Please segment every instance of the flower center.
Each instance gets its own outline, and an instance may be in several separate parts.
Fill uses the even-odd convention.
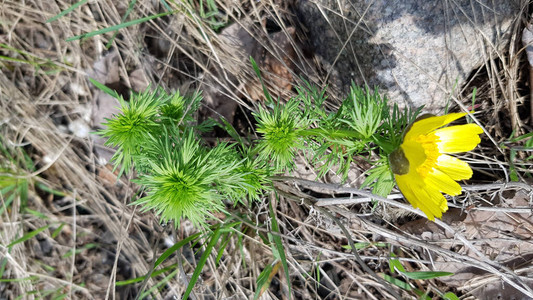
[[[441,153],[439,152],[437,143],[440,141],[438,136],[433,133],[426,135],[421,135],[416,138],[416,142],[420,144],[424,150],[426,158],[422,164],[417,167],[417,171],[422,177],[426,177],[429,172],[437,165],[437,160]]]

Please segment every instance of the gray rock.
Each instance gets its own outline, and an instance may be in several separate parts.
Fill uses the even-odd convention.
[[[316,53],[331,67],[330,74],[338,74],[338,78],[330,78],[330,83],[340,88],[341,92],[345,94],[352,80],[359,85],[377,86],[388,94],[389,98],[402,106],[407,105],[413,107],[425,105],[427,111],[437,112],[444,107],[450,98],[450,93],[460,88],[472,71],[483,64],[487,60],[489,51],[502,51],[510,39],[512,23],[519,17],[520,8],[518,0],[495,1],[489,0],[472,1],[468,0],[444,1],[412,0],[400,1],[378,0],[297,0],[296,5],[296,12],[299,19],[309,30],[308,37]]]

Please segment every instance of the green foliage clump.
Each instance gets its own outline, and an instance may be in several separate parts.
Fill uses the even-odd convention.
[[[143,205],[143,210],[152,210],[161,217],[161,221],[174,221],[177,226],[182,218],[188,218],[195,226],[206,227],[208,217],[214,213],[226,210],[223,200],[230,200],[236,203],[246,198],[259,199],[259,194],[267,188],[269,173],[252,157],[248,157],[246,152],[236,144],[220,143],[210,146],[203,142],[199,133],[212,127],[212,122],[197,124],[194,115],[202,98],[200,94],[196,94],[191,97],[184,97],[176,93],[170,96],[161,90],[151,91],[147,90],[133,96],[129,103],[120,98],[121,112],[105,122],[106,128],[99,133],[109,138],[106,144],[118,148],[112,159],[117,167],[121,166],[120,173],[130,172],[133,167],[138,173],[137,183],[145,188],[147,194],[133,203]]]
[[[170,95],[161,90],[147,91],[134,95],[129,103],[120,98],[121,112],[106,122],[107,128],[99,133],[109,139],[107,144],[118,149],[113,158],[115,165],[121,167],[120,173],[136,168],[138,175],[137,182],[146,189],[145,195],[133,203],[143,205],[143,210],[153,210],[160,216],[162,221],[174,221],[176,226],[182,218],[187,218],[199,226],[206,226],[208,218],[214,213],[225,211],[225,200],[235,205],[246,200],[259,200],[264,191],[271,188],[271,175],[281,174],[291,170],[297,153],[302,152],[310,156],[321,176],[334,168],[345,180],[355,159],[364,160],[373,165],[364,184],[371,187],[376,194],[387,196],[394,186],[394,178],[389,167],[388,155],[401,144],[404,131],[420,110],[400,112],[398,107],[389,108],[386,98],[379,95],[378,90],[362,89],[353,85],[349,94],[336,111],[330,111],[325,108],[326,92],[307,83],[297,89],[297,95],[284,103],[280,100],[274,101],[264,88],[268,102],[265,107],[258,107],[254,114],[257,124],[258,140],[245,142],[229,124],[223,120],[218,126],[226,130],[233,138],[233,142],[209,144],[204,142],[199,133],[210,130],[215,125],[213,120],[199,124],[194,117],[202,98],[199,93],[186,98],[177,92]]]
[[[141,141],[158,129],[155,120],[157,112],[157,104],[160,97],[151,97],[147,94],[141,94],[137,97],[133,97],[130,103],[126,103],[122,97],[118,97],[121,107],[121,113],[114,118],[107,120],[109,122],[102,124],[108,128],[99,133],[104,137],[108,137],[107,146],[116,147],[117,151],[114,155],[112,159],[117,166],[122,165],[121,171],[130,169],[132,165],[134,156],[140,154],[141,150]]]
[[[296,99],[291,99],[284,105],[280,103],[276,103],[271,111],[260,107],[258,113],[254,114],[258,121],[257,130],[263,137],[258,144],[259,157],[263,160],[271,160],[275,169],[280,170],[292,167],[295,155],[299,150],[303,150],[305,146],[302,136],[302,131],[308,127],[309,123],[303,115]]]

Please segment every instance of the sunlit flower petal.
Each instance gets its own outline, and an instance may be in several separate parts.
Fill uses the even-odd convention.
[[[413,124],[406,134],[404,139],[409,139],[413,136],[425,135],[434,130],[450,123],[466,115],[466,113],[454,113],[441,116],[433,116],[419,120]]]
[[[465,113],[454,113],[442,116],[431,116],[415,121],[405,135],[403,143],[390,157],[391,168],[395,174],[396,183],[406,199],[416,208],[420,208],[431,221],[436,217],[440,218],[448,209],[447,202],[442,193],[454,196],[461,194],[463,188],[455,181],[471,178],[472,170],[467,163],[446,154],[470,151],[476,147],[480,141],[479,135],[484,131],[476,124],[459,125],[440,128],[467,114]]]
[[[456,158],[448,155],[443,154],[439,156],[437,163],[440,170],[449,176],[454,180],[462,180],[471,178],[472,174],[472,170],[467,163]]]
[[[482,129],[476,124],[468,124],[462,125],[452,126],[444,128],[439,129],[435,131],[435,135],[439,137],[440,141],[437,143],[440,152],[445,153],[457,153],[470,151],[478,145],[480,141],[479,134],[483,133]]]
[[[446,200],[439,191],[424,185],[421,178],[413,178],[416,176],[396,176],[396,181],[399,188],[402,192],[404,196],[415,208],[419,208],[428,216],[434,216],[441,217],[443,212],[447,210],[447,204]]]
[[[454,196],[461,194],[462,190],[461,186],[454,180],[446,174],[440,171],[438,167],[433,169],[428,175],[425,180],[425,182],[427,185],[439,190],[444,193]]]

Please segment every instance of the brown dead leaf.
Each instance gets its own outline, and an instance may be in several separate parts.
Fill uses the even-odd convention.
[[[526,214],[508,213],[497,211],[473,211],[467,214],[467,217],[462,224],[465,228],[464,235],[472,239],[491,239],[509,237],[513,237],[522,240],[526,240],[531,239],[533,232],[533,227],[531,213]],[[497,249],[501,249],[499,246]]]
[[[287,33],[283,32],[279,32],[272,34],[271,38],[273,43],[278,48],[273,50],[280,52],[276,55],[263,48],[261,59],[259,62],[259,66],[264,66],[265,71],[266,71],[264,75],[267,82],[269,82],[275,86],[288,91],[292,89],[293,79],[292,75],[294,66],[294,60],[296,57],[296,53],[291,41],[294,41],[295,35],[295,29],[292,27],[287,28]],[[282,57],[282,61],[281,61],[275,57],[278,56]]]
[[[110,118],[120,112],[120,105],[119,101],[115,98],[101,91],[97,91],[96,96],[93,101],[92,120],[92,127],[100,129],[103,128],[103,124],[107,118]]]
[[[103,182],[103,184],[107,185],[108,186],[112,186],[118,183],[118,178],[116,170],[114,173],[113,168],[111,165],[107,164],[107,165],[98,167],[98,171],[97,173],[99,180]]]
[[[129,76],[129,81],[131,85],[131,89],[137,92],[143,91],[146,90],[149,85],[149,82],[145,75],[144,70],[139,68],[131,72]]]
[[[295,28],[288,27],[286,32],[277,32],[268,36],[274,48],[270,51],[263,47],[251,33],[253,31],[252,26],[242,27],[247,25],[234,23],[223,30],[219,36],[221,47],[229,49],[236,64],[249,61],[249,56],[253,57],[259,67],[263,72],[262,76],[269,86],[273,87],[273,91],[278,95],[292,90],[294,62],[296,53],[292,42],[295,37]],[[264,98],[263,91],[259,80],[245,80],[244,87],[239,83],[242,71],[235,66],[227,66],[225,73],[229,82],[225,82],[225,77],[222,71],[214,67],[205,76],[203,83],[200,88],[203,92],[205,102],[214,112],[208,113],[209,116],[217,118],[217,114],[221,115],[231,123],[233,122],[235,111],[238,107],[235,97],[242,98],[244,94],[238,89],[228,87],[242,87],[248,96],[256,100]]]
[[[101,83],[106,84],[112,84],[120,82],[119,65],[119,61],[118,52],[112,51],[102,57],[93,64],[93,69],[88,72],[90,77]]]
[[[101,91],[96,91],[96,96],[93,100],[92,111],[92,128],[98,130],[104,128],[103,123],[106,122],[106,118],[110,118],[114,115],[120,113],[119,109],[120,105],[117,99]],[[92,134],[91,137],[93,141],[95,153],[101,161],[101,164],[105,165],[111,158],[116,151],[112,148],[105,146],[107,139],[98,135]]]

